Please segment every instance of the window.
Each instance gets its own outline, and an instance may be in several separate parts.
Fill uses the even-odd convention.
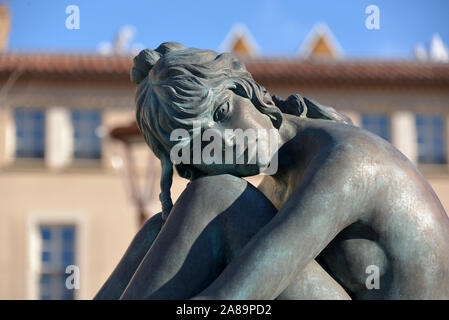
[[[388,116],[386,115],[370,115],[364,114],[366,115],[362,115],[362,127],[367,130],[379,136],[388,141],[392,140],[391,139],[390,130],[390,120]]]
[[[16,132],[16,157],[21,158],[43,158],[45,150],[45,114],[44,110],[27,108],[18,108],[14,110],[14,117]]]
[[[69,300],[74,299],[74,289],[67,289],[65,283],[68,276],[65,272],[67,265],[74,265],[75,235],[75,227],[69,225],[63,226],[41,225],[40,230],[41,245],[40,260],[39,293],[40,299],[45,300]]]
[[[418,159],[419,163],[426,163],[441,164],[446,163],[446,151],[445,128],[444,118],[440,115],[416,115],[416,122],[418,142]]]
[[[97,159],[101,158],[101,139],[98,134],[101,123],[101,112],[94,110],[72,110],[71,116],[74,132],[74,159]]]

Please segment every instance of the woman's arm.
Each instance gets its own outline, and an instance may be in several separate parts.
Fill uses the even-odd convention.
[[[298,274],[302,271],[341,230],[356,220],[360,203],[366,200],[361,192],[355,192],[352,171],[347,168],[351,164],[328,158],[320,162],[316,161],[314,167],[308,170],[300,183],[275,217],[251,239],[239,255],[232,261],[215,281],[197,297],[201,299],[274,299],[290,285]]]
[[[325,271],[318,262],[312,260],[298,275],[290,284],[276,299],[279,300],[350,300],[351,298],[342,286]]]

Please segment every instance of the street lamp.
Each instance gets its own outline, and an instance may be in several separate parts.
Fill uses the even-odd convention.
[[[138,213],[140,226],[150,217],[146,209],[150,203],[154,200],[154,195],[158,191],[155,183],[160,175],[160,167],[159,162],[152,152],[148,152],[149,159],[146,165],[146,174],[144,186],[140,188],[136,159],[133,154],[133,150],[136,146],[141,145],[144,141],[143,137],[135,122],[133,122],[128,125],[115,127],[109,132],[109,136],[113,139],[120,142],[123,147],[123,151],[112,158],[112,163],[113,167],[121,171],[123,176],[132,201]]]

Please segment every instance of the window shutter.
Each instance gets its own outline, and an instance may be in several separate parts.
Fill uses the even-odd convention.
[[[70,110],[62,107],[52,107],[47,110],[46,121],[46,155],[45,160],[48,167],[55,169],[63,168],[64,167],[71,163],[73,150],[73,128],[71,123]]]

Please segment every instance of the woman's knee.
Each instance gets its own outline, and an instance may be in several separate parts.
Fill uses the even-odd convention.
[[[264,194],[244,179],[227,174],[217,175],[206,176],[195,180],[189,183],[176,202],[171,213],[178,211],[191,211],[204,216],[209,214],[216,215],[230,210],[244,212],[250,212],[254,214],[262,213],[266,212],[272,214],[276,212],[274,207]]]

